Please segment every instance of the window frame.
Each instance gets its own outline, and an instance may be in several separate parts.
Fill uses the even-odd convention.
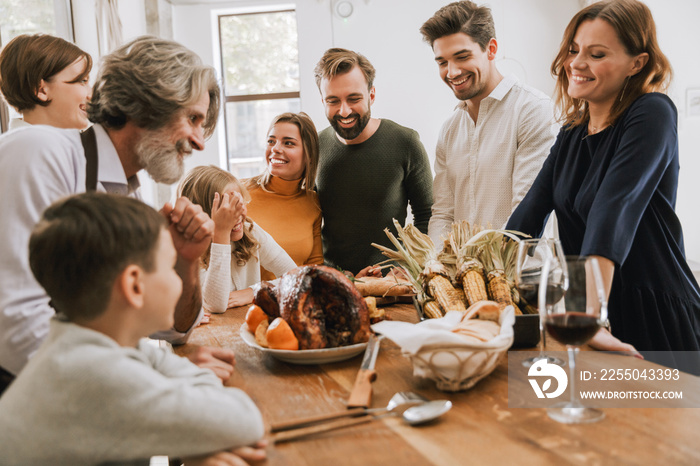
[[[227,171],[231,171],[231,161],[232,157],[229,154],[229,144],[228,117],[226,109],[226,104],[231,103],[288,99],[298,98],[301,102],[301,84],[298,91],[266,93],[262,93],[239,95],[228,95],[226,89],[226,79],[224,57],[224,50],[222,34],[222,18],[236,16],[246,16],[263,14],[286,13],[294,13],[296,19],[297,9],[292,5],[280,5],[277,7],[269,8],[262,8],[258,10],[247,10],[220,12],[216,13],[216,19],[218,39],[219,64],[220,68],[223,96],[223,106],[222,104],[224,123],[224,138],[226,167]],[[297,33],[297,51],[298,49],[298,31]]]

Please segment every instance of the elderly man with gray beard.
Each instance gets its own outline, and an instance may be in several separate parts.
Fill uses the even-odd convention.
[[[20,371],[46,337],[54,311],[46,293],[33,277],[28,264],[28,242],[31,231],[46,207],[62,197],[93,190],[140,198],[137,172],[143,169],[157,182],[174,183],[183,176],[185,156],[204,148],[204,140],[213,133],[218,117],[220,93],[213,68],[203,65],[198,56],[179,44],[151,37],[140,37],[104,58],[87,110],[88,118],[95,124],[83,133],[40,125],[14,130],[0,137],[0,196],[4,221],[0,233],[0,361],[0,394]],[[198,260],[211,241],[214,225],[202,208],[181,197],[172,205],[166,204],[160,212],[169,219],[172,237],[178,253],[177,271],[183,281],[183,291],[176,309],[174,328],[155,336],[183,344],[202,316],[200,285],[198,281]],[[198,365],[211,368],[222,380],[228,380],[233,370],[234,354],[227,350],[204,348],[191,358]]]

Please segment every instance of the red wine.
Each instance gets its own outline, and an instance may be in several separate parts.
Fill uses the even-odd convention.
[[[539,283],[535,282],[536,283],[522,283],[517,286],[521,298],[525,300],[529,304],[535,308],[539,307],[538,297],[539,287]],[[564,295],[564,291],[561,286],[555,285],[547,285],[547,292],[546,301],[548,305],[556,304]]]
[[[568,312],[568,313],[548,315],[545,322],[546,328],[553,338],[564,344],[576,346],[584,344],[595,335],[599,327],[597,317],[588,314],[575,312]]]

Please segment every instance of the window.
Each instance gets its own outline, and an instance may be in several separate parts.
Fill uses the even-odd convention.
[[[300,96],[296,13],[292,8],[282,10],[240,14],[219,15],[218,19],[222,69],[224,85],[226,139],[228,168],[236,177],[243,178],[254,176],[262,172],[265,165],[264,158],[267,130],[272,119],[282,112],[300,112]]]
[[[72,24],[70,10],[70,0],[0,0],[0,49],[13,38],[22,34],[45,33],[55,35],[71,41],[73,40],[72,31]],[[5,132],[10,118],[17,116],[16,112],[6,104],[4,100],[0,100],[0,132]]]
[[[30,33],[45,33],[59,36],[67,40],[72,40],[70,7],[70,0],[0,0],[0,38],[3,44],[20,34]]]

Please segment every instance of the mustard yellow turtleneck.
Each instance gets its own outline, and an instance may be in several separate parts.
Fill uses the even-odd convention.
[[[300,180],[289,181],[273,176],[266,186],[267,192],[258,186],[250,188],[251,201],[248,207],[248,216],[273,237],[276,242],[287,252],[297,265],[316,264],[323,264],[323,257],[321,235],[321,224],[322,218],[319,201],[314,191],[304,191],[299,188]],[[270,280],[276,278],[273,274],[261,268],[262,280]]]

